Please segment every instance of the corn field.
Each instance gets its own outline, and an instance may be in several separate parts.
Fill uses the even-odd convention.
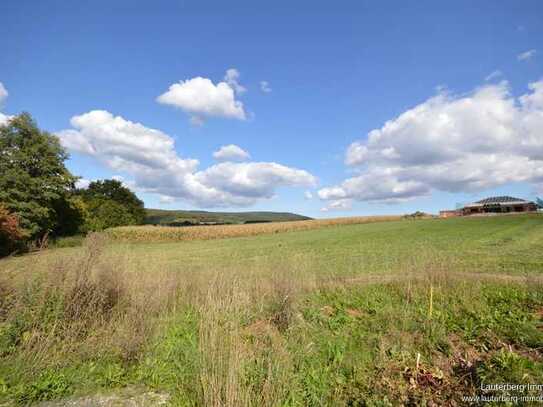
[[[107,230],[107,234],[112,238],[116,240],[127,241],[139,241],[143,242],[154,241],[173,241],[196,240],[205,240],[235,237],[251,236],[292,231],[300,231],[332,226],[370,223],[401,220],[402,216],[370,216],[366,217],[354,217],[282,222],[230,225],[218,225],[183,227],[159,226],[145,225],[147,226],[129,226],[113,228]]]

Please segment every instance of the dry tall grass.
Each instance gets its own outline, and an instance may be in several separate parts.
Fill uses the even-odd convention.
[[[20,366],[19,375],[27,380],[39,376],[40,372],[103,357],[119,358],[128,364],[137,362],[163,322],[187,308],[196,309],[199,316],[198,335],[199,370],[197,386],[200,399],[196,404],[210,406],[269,405],[282,399],[288,388],[287,375],[288,365],[280,333],[287,329],[293,315],[293,306],[297,293],[316,286],[306,263],[292,264],[290,268],[281,266],[272,273],[256,265],[249,270],[211,270],[201,273],[179,270],[144,269],[130,258],[107,254],[108,238],[103,234],[91,234],[75,254],[52,259],[45,255],[37,254],[30,270],[20,270],[15,279],[0,278],[0,324],[5,323],[14,329],[11,349],[0,357],[14,357]],[[242,381],[243,368],[256,361],[269,365],[269,375],[259,387]],[[268,339],[274,341],[274,353],[264,352]],[[250,321],[248,327],[242,320]]]
[[[114,239],[125,241],[167,241],[200,240],[218,239],[222,238],[252,236],[264,234],[269,234],[292,231],[302,231],[332,226],[362,224],[400,220],[402,216],[371,216],[367,217],[355,217],[298,221],[232,225],[204,226],[182,227],[156,226],[129,226],[113,228],[107,231],[108,235]]]
[[[26,375],[37,374],[42,368],[66,364],[69,358],[95,358],[105,354],[116,355],[127,361],[133,360],[152,333],[155,319],[172,309],[180,292],[179,280],[165,273],[150,274],[127,268],[127,264],[103,255],[107,240],[104,235],[90,234],[81,250],[76,256],[56,258],[53,263],[43,263],[37,254],[32,270],[23,270],[14,278],[0,278],[0,291],[4,294],[0,303],[0,323],[8,323],[13,332],[4,337],[12,341],[11,348],[23,362],[21,366],[33,368],[20,374]]]

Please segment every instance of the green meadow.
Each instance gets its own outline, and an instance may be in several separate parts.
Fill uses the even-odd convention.
[[[466,397],[481,395],[481,385],[496,383],[543,384],[543,216],[536,214],[478,218],[426,219],[335,226],[249,237],[197,241],[120,243],[109,240],[104,234],[90,234],[80,247],[57,248],[0,261],[0,405],[23,405],[104,395],[129,394],[128,398],[152,392],[167,406],[325,406],[466,405]]]

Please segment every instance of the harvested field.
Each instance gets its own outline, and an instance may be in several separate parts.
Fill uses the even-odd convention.
[[[107,234],[115,240],[128,241],[140,241],[144,242],[151,241],[174,241],[197,240],[205,240],[235,237],[253,236],[276,233],[294,231],[303,231],[333,226],[363,224],[381,222],[400,220],[402,216],[374,216],[370,217],[356,217],[298,221],[263,223],[236,225],[203,226],[185,227],[151,226],[129,226],[113,228],[108,230]]]

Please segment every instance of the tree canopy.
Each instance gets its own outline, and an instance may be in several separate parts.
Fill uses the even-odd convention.
[[[74,188],[74,184],[77,178],[70,173],[63,163],[69,157],[62,147],[57,137],[39,129],[34,121],[28,113],[23,113],[8,121],[6,125],[0,126],[0,202],[12,213],[17,215],[21,226],[31,238],[37,238],[56,229],[59,223],[59,218],[63,215],[55,210],[68,196],[69,191]]]
[[[145,216],[144,204],[137,196],[119,181],[115,180],[101,180],[91,182],[87,189],[77,191],[83,198],[87,206],[89,214],[89,230],[102,230],[108,227],[143,223]]]
[[[89,231],[100,231],[112,227],[137,224],[131,213],[122,205],[115,201],[108,199],[92,199],[87,205],[89,216],[88,220],[86,224]]]

